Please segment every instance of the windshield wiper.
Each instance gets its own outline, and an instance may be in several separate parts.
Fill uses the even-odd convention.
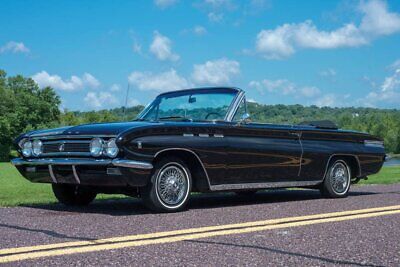
[[[176,119],[181,119],[187,121],[191,121],[193,120],[182,116],[166,116],[164,117],[157,118],[160,120]]]

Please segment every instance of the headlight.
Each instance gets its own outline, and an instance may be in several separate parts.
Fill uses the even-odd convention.
[[[38,155],[42,154],[42,152],[43,146],[42,141],[38,140],[34,140],[32,144],[32,155],[35,156],[40,156]]]
[[[22,155],[25,157],[30,157],[32,154],[32,143],[30,141],[26,141],[21,144],[22,148]]]
[[[102,155],[103,151],[103,146],[104,142],[103,139],[99,138],[93,138],[90,144],[90,152],[92,156],[97,157]]]
[[[116,139],[114,138],[112,139],[110,139],[106,144],[105,148],[105,152],[107,156],[112,158],[116,157],[119,151],[119,150],[116,144]]]
[[[27,140],[27,138],[22,138],[24,139],[21,139],[18,143],[19,148],[22,149],[23,149],[23,146],[24,144]]]

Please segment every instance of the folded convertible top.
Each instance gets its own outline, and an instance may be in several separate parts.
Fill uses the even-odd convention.
[[[338,127],[334,122],[327,120],[321,120],[317,121],[305,121],[298,124],[298,125],[302,125],[313,126],[317,128],[326,129],[338,129]]]

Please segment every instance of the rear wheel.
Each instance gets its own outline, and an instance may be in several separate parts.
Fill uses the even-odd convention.
[[[320,190],[323,195],[327,197],[336,198],[340,198],[347,197],[349,191],[351,180],[351,172],[350,168],[347,163],[343,160],[339,159],[334,161],[330,166],[327,172],[323,183],[321,186]]]
[[[187,206],[192,184],[191,173],[185,162],[178,158],[174,157],[167,157],[156,163],[151,180],[147,186],[141,190],[141,195],[145,205],[152,210],[160,212],[174,212],[183,210]]]
[[[65,205],[70,206],[83,206],[87,205],[93,201],[96,197],[97,193],[87,188],[82,187],[77,185],[61,184],[52,184],[53,193],[59,202]]]

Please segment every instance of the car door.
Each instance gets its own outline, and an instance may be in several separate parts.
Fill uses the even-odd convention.
[[[228,157],[226,183],[232,184],[243,183],[260,183],[298,181],[301,162],[302,151],[300,139],[301,132],[291,126],[240,122],[242,115],[246,113],[245,100],[241,107],[239,107],[236,116],[235,114],[230,130],[225,134],[228,141]]]

